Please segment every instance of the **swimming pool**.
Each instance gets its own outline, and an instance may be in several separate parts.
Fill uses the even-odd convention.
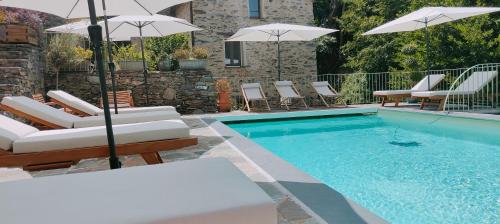
[[[500,206],[500,122],[382,110],[375,114],[359,116],[348,116],[306,119],[279,120],[262,122],[228,123],[230,127],[312,176],[391,222],[396,223],[494,223],[499,220]]]

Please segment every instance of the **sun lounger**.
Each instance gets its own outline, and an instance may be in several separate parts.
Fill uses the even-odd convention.
[[[51,97],[51,101],[60,106],[69,109],[73,112],[79,115],[84,116],[88,116],[103,115],[104,113],[103,109],[93,105],[62,90],[52,90],[47,93],[48,96]],[[176,111],[174,107],[170,106],[156,106],[154,107],[142,107],[120,108],[118,110],[119,114],[132,113],[145,112],[168,111]],[[110,106],[111,110],[114,111],[114,106]]]
[[[64,128],[76,128],[100,126],[105,125],[104,116],[79,117],[54,108],[29,98],[22,96],[18,96],[14,97],[3,97],[0,108],[15,115],[29,120],[34,123],[43,125],[49,128],[57,129]],[[124,124],[145,122],[163,120],[180,119],[180,115],[174,111],[159,111],[155,112],[132,113],[112,115],[113,124]]]
[[[14,224],[37,223],[64,224],[106,224],[110,223],[131,224],[277,224],[278,220],[276,204],[268,195],[226,159],[218,158],[214,159],[201,159],[176,162],[151,166],[143,166],[94,172],[51,176],[0,184],[0,209],[2,216],[2,223]]]
[[[291,81],[276,81],[274,84],[281,98],[280,103],[280,105],[285,105],[288,111],[289,109],[288,102],[294,99],[298,99],[303,102],[304,105],[307,110],[308,108],[303,96],[300,95],[300,94]]]
[[[271,110],[267,99],[264,92],[263,91],[261,86],[260,83],[246,83],[248,84],[243,84],[241,85],[241,89],[245,102],[245,106],[243,110],[247,109],[250,113],[251,109],[250,106],[250,102],[255,101],[264,101],[269,111]]]
[[[425,76],[425,78],[423,79],[415,85],[412,89],[408,90],[393,90],[377,91],[373,92],[373,95],[382,98],[382,104],[380,105],[385,106],[389,99],[394,99],[395,105],[395,107],[398,107],[400,102],[402,99],[411,97],[412,92],[428,91],[428,77],[430,76]],[[444,79],[445,75],[443,74],[431,74],[430,77],[430,89],[432,89]]]
[[[425,100],[437,101],[439,104],[438,110],[443,110],[446,97],[448,93],[452,96],[469,96],[474,94],[478,92],[498,75],[498,71],[484,71],[482,72],[475,72],[466,79],[457,87],[451,91],[430,91],[414,92],[411,94],[412,98],[420,99],[421,101],[420,109],[424,108],[426,104]]]
[[[23,167],[30,170],[35,169],[43,169],[67,167],[76,163],[82,159],[105,157],[109,156],[108,145],[106,134],[106,130],[104,126],[86,128],[51,130],[41,131],[33,127],[7,117],[0,115],[0,167]],[[197,138],[190,138],[189,127],[180,120],[165,120],[152,122],[118,125],[113,126],[114,135],[118,155],[127,155],[140,154],[148,164],[162,163],[157,151],[171,150],[197,144]]]
[[[328,107],[330,107],[330,106],[327,102],[326,98],[330,98],[336,101],[340,98],[340,96],[334,88],[326,81],[321,81],[323,82],[312,82],[311,84],[314,89],[317,93],[324,104]],[[347,106],[345,101],[344,104],[344,106]]]

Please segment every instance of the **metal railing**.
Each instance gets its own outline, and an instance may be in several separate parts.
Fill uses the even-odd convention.
[[[443,104],[443,111],[454,111],[484,113],[500,113],[500,84],[498,74],[500,70],[500,63],[491,63],[489,64],[480,64],[472,67],[463,72],[459,77],[457,77],[447,90]]]
[[[365,104],[378,103],[381,99],[373,95],[373,91],[392,90],[409,90],[427,75],[427,71],[395,71],[391,72],[369,73],[334,74],[330,74],[318,75],[318,81],[327,81],[341,94],[348,104]],[[428,73],[432,75],[444,74],[446,78],[431,89],[436,91],[443,90],[448,90],[455,79],[461,75],[468,68],[460,68],[456,69],[450,69],[432,70]]]
[[[390,90],[409,90],[427,75],[427,71],[394,71],[390,72],[368,73],[334,74],[312,75],[301,76],[297,75],[291,76],[284,76],[281,80],[289,80],[293,82],[301,94],[306,97],[306,102],[310,105],[319,105],[322,103],[318,100],[318,96],[311,87],[311,82],[316,81],[328,81],[333,88],[337,90],[348,104],[367,104],[380,103],[381,99],[373,95],[373,91]],[[487,79],[486,74],[478,75],[471,82],[470,88],[460,87],[460,85],[476,72],[489,71],[498,71],[500,64],[497,63],[477,65],[471,68],[466,68],[431,70],[429,74],[434,75],[441,74],[445,75],[444,79],[430,90],[438,95],[429,100],[439,100],[442,107],[444,101],[444,107],[446,111],[467,111],[483,113],[495,113],[499,112],[500,105],[500,88],[498,74],[492,78],[485,85],[480,85],[479,81]],[[215,80],[226,79],[230,82],[233,90],[232,95],[233,101],[233,105],[238,108],[242,108],[243,100],[240,88],[241,84],[259,82],[270,101],[271,107],[278,107],[279,97],[273,83],[278,80],[276,77],[266,76],[245,76],[237,75],[233,77],[216,77]],[[408,97],[406,102],[417,104],[422,99],[413,99]],[[465,95],[463,91],[471,91],[474,86],[479,89]],[[452,91],[458,88],[462,89],[462,94],[455,93]]]

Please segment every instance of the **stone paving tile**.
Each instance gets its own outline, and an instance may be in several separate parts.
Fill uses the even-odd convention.
[[[168,162],[201,158],[207,158],[222,157],[228,159],[268,194],[278,205],[278,222],[281,224],[314,224],[318,223],[309,215],[296,203],[284,193],[277,188],[271,180],[238,152],[225,142],[225,140],[211,129],[197,116],[189,116],[182,119],[192,128],[191,134],[199,138],[199,145],[188,147],[178,150],[160,152],[160,155],[165,162]],[[105,159],[91,159],[83,160],[71,168],[43,171],[31,172],[32,177],[38,177],[76,173],[101,171],[109,169],[109,162],[106,157]],[[141,166],[146,164],[141,156],[136,155],[132,156],[120,157],[123,167]]]

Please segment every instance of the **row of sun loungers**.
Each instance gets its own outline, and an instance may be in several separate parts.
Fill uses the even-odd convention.
[[[274,85],[280,97],[280,105],[284,105],[288,111],[289,109],[289,102],[295,99],[299,100],[304,106],[307,110],[308,107],[303,96],[299,92],[291,81],[276,81]],[[250,103],[256,101],[263,101],[266,105],[266,109],[270,111],[271,109],[268,102],[267,98],[260,84],[261,83],[247,83],[241,85],[241,90],[245,103],[244,110],[251,111]],[[331,105],[327,103],[327,98],[332,98],[330,99],[336,100],[341,97],[331,86],[328,82],[324,81],[325,82],[312,82],[311,85],[321,99],[325,106],[330,107]]]
[[[445,101],[447,96],[455,97],[458,96],[470,96],[475,94],[485,87],[489,83],[498,75],[498,71],[484,71],[480,72],[474,72],[454,89],[450,91],[429,91],[429,89],[433,89],[444,79],[445,75],[443,74],[428,75],[410,90],[399,90],[375,91],[373,95],[382,98],[382,106],[384,106],[390,98],[394,99],[396,108],[402,99],[410,97],[421,100],[420,109],[424,108],[428,100],[431,101],[436,101],[439,105],[438,110],[443,110]],[[427,88],[428,84],[428,77],[430,77],[430,88]]]
[[[209,224],[213,223],[226,224],[234,223],[249,224],[253,223],[274,224],[278,222],[277,206],[269,196],[236,167],[226,159],[199,159],[152,166],[142,166],[115,170],[63,175],[0,183],[0,208],[3,222],[15,224],[19,223],[154,223],[177,224],[186,223]],[[4,97],[0,106],[3,110],[53,130],[41,130],[0,114],[0,167],[21,167],[27,170],[36,170],[68,167],[83,159],[105,157],[109,156],[102,110],[80,99],[62,91],[51,91],[48,95],[52,97],[53,102],[66,110],[57,109],[38,101],[24,97]],[[144,108],[119,108],[119,114],[113,115],[113,128],[118,156],[139,155],[149,164],[163,163],[158,151],[173,150],[197,144],[197,138],[191,137],[189,128],[182,120],[173,107],[146,107]],[[64,111],[78,112],[79,117]]]

